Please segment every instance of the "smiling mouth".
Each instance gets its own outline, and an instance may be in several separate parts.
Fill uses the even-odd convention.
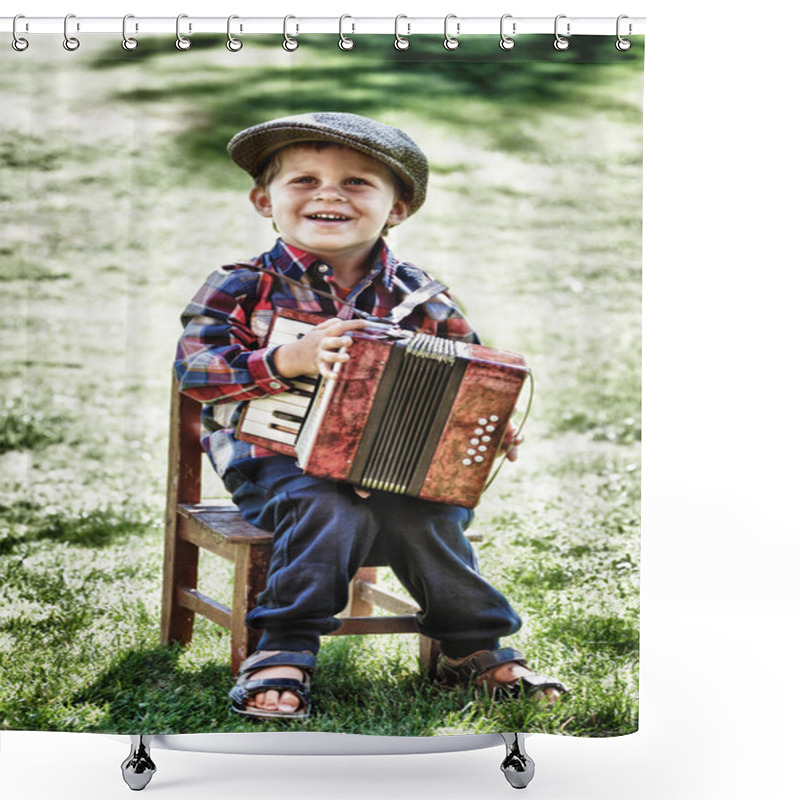
[[[327,213],[308,214],[308,218],[315,221],[323,221],[327,222],[331,221],[333,222],[348,221],[350,218],[346,216],[337,214]]]

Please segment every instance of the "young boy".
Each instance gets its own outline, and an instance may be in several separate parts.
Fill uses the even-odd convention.
[[[286,380],[305,374],[335,377],[334,366],[348,359],[349,332],[369,324],[354,317],[353,306],[374,317],[384,317],[409,294],[431,280],[422,270],[396,259],[381,237],[418,210],[424,201],[428,175],[427,159],[404,132],[365,117],[342,113],[315,113],[273,120],[240,132],[227,146],[233,160],[256,180],[249,197],[257,213],[271,219],[280,236],[272,250],[250,261],[225,266],[211,275],[185,311],[176,364],[181,390],[205,403],[203,445],[246,520],[275,532],[275,546],[265,589],[246,620],[262,633],[257,651],[246,660],[231,695],[234,711],[251,717],[306,717],[310,707],[310,679],[322,636],[341,625],[335,617],[347,604],[349,582],[372,548],[377,547],[419,606],[419,631],[442,642],[437,674],[445,683],[484,686],[493,693],[537,693],[550,699],[567,691],[559,682],[531,672],[519,651],[500,647],[499,639],[520,629],[520,619],[504,597],[479,575],[476,558],[464,534],[473,516],[469,510],[384,492],[363,492],[345,484],[304,475],[293,459],[238,440],[233,432],[246,400],[287,390]],[[445,294],[415,308],[401,326],[448,338],[477,341],[474,331]],[[291,308],[320,313],[322,321],[298,341],[275,347],[264,341],[275,308]],[[512,431],[505,439],[513,459],[518,441]]]

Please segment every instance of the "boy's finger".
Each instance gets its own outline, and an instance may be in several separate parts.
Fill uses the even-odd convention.
[[[319,329],[327,330],[329,329],[336,328],[338,332],[344,332],[348,330],[353,330],[368,327],[369,323],[365,320],[358,319],[352,320],[343,320],[336,318],[330,318],[316,326]]]
[[[319,360],[330,363],[343,362],[349,360],[349,355],[341,350],[322,350],[319,355]]]
[[[353,342],[352,338],[345,336],[338,336],[336,337],[326,337],[321,341],[320,346],[322,349],[327,351],[336,350],[349,347]]]

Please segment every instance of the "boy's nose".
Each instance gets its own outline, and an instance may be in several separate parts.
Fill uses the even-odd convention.
[[[315,196],[317,198],[325,200],[343,200],[344,196],[338,185],[334,184],[322,184],[319,188]]]

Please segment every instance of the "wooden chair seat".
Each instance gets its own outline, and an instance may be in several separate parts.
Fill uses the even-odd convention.
[[[199,614],[231,631],[231,673],[237,675],[242,662],[256,647],[261,632],[250,630],[245,623],[246,613],[256,605],[258,594],[264,589],[273,547],[273,534],[246,522],[232,501],[202,500],[202,451],[200,445],[200,420],[201,404],[180,393],[174,381],[172,392],[170,430],[161,635],[162,642],[175,641],[187,646],[191,641],[195,615]],[[332,635],[418,633],[415,618],[418,605],[377,585],[377,568],[384,565],[369,558],[351,583],[349,605],[342,614],[343,626]],[[202,593],[198,587],[198,559],[200,550],[228,559],[234,566],[233,591],[229,606]],[[420,634],[420,657],[422,668],[430,674],[438,654],[438,643]],[[390,612],[391,616],[373,616],[373,606]]]

